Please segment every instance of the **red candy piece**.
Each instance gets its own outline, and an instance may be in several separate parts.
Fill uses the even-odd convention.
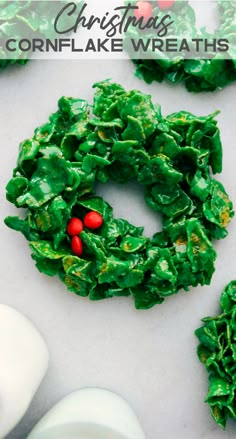
[[[134,14],[137,19],[144,17],[145,21],[152,17],[153,11],[152,5],[148,2],[144,1],[140,1],[136,3],[136,6],[139,8],[134,10]]]
[[[76,218],[71,218],[67,226],[67,232],[70,236],[74,236],[78,235],[82,232],[83,228],[84,228],[83,223],[80,219]]]
[[[159,8],[163,10],[171,8],[175,2],[175,0],[158,0],[157,3]]]
[[[73,236],[71,241],[71,245],[73,253],[77,256],[81,256],[83,252],[83,244],[81,238],[77,236]]]
[[[91,211],[87,213],[84,218],[84,223],[87,228],[94,230],[100,227],[103,223],[103,219],[101,215],[97,212],[95,211]]]

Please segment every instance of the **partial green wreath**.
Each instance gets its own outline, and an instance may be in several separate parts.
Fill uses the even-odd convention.
[[[235,341],[236,337],[236,281],[232,280],[223,290],[220,301],[221,314],[214,317],[207,317],[203,319],[204,325],[195,331],[200,342],[198,349],[198,355],[199,359],[205,366],[209,375],[209,386],[208,393],[205,400],[209,405],[213,419],[224,429],[229,418],[236,420],[236,401],[235,397],[236,387],[236,345]]]
[[[153,8],[153,15],[161,18],[169,12],[174,23],[168,31],[170,38],[176,37],[180,38],[201,38],[210,40],[214,38],[218,39],[222,38],[227,39],[232,43],[229,52],[228,50],[229,59],[225,59],[223,54],[212,54],[211,59],[201,59],[201,57],[193,59],[187,59],[181,58],[173,60],[166,54],[160,52],[160,58],[146,59],[139,59],[133,60],[136,66],[136,75],[144,80],[148,83],[155,81],[161,82],[164,80],[174,84],[183,83],[190,92],[212,91],[222,88],[236,80],[236,52],[235,48],[236,34],[236,0],[217,0],[219,15],[219,26],[212,35],[205,28],[199,29],[196,28],[196,19],[194,10],[187,0],[182,1],[176,0],[174,4],[169,10],[160,10],[157,6]],[[137,38],[141,36],[144,41],[149,38],[153,38],[153,32],[141,33],[136,29],[132,29],[132,36],[127,32],[127,37]],[[151,1],[152,5],[158,3]],[[204,53],[202,58],[205,58]]]
[[[33,137],[21,143],[16,169],[6,188],[7,199],[17,207],[26,209],[25,220],[15,216],[6,218],[5,223],[13,229],[22,232],[29,241],[33,259],[41,272],[51,276],[58,275],[70,291],[95,300],[118,296],[133,296],[136,308],[149,308],[182,289],[188,291],[190,286],[210,284],[216,256],[212,241],[227,236],[226,227],[233,215],[232,205],[222,184],[211,176],[211,168],[214,174],[222,171],[222,150],[219,131],[215,118],[216,113],[205,117],[198,117],[186,112],[175,113],[165,118],[161,114],[160,106],[153,104],[150,96],[135,90],[127,92],[119,85],[105,81],[94,85],[96,89],[92,114],[91,106],[84,100],[62,97],[58,104],[59,110],[50,116],[48,123],[36,129]],[[136,227],[124,219],[114,218],[111,205],[96,195],[96,181],[108,184],[111,179],[124,185],[132,179],[144,186],[146,204],[163,217],[163,230],[150,238],[143,235],[143,227]],[[74,256],[66,229],[68,222],[72,217],[82,218],[90,210],[101,213],[104,225],[94,233],[85,228],[80,235],[85,248],[82,257]]]
[[[5,48],[3,42],[9,38],[18,40],[26,38],[30,40],[33,38],[48,38],[55,37],[55,33],[53,24],[58,7],[57,5],[61,3],[64,4],[67,0],[50,1],[14,0],[0,0],[0,70],[5,68],[10,65],[15,64],[26,64],[31,55],[31,51],[25,52],[21,52],[18,47],[15,52],[12,53],[12,59],[9,58],[9,53]]]

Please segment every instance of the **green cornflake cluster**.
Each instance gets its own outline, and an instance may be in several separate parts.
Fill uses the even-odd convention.
[[[21,143],[17,166],[7,186],[7,199],[20,208],[26,208],[26,218],[8,217],[4,222],[13,229],[22,232],[29,241],[33,259],[40,271],[51,276],[58,274],[69,290],[93,300],[119,296],[133,296],[137,308],[149,308],[182,289],[188,291],[189,286],[209,284],[213,273],[216,254],[212,244],[213,239],[223,238],[227,235],[226,226],[233,215],[231,203],[222,184],[211,177],[210,167],[214,173],[222,171],[222,152],[219,132],[214,114],[206,117],[198,117],[186,112],[172,114],[165,118],[161,115],[160,107],[152,104],[151,97],[136,90],[126,92],[120,85],[105,81],[94,85],[96,89],[92,116],[89,104],[85,100],[62,97],[58,102],[59,110],[50,116],[48,123],[36,129],[33,137]],[[124,184],[133,179],[144,186],[146,204],[163,217],[163,231],[154,235],[151,239],[143,236],[143,227],[136,227],[124,219],[115,219],[111,206],[95,193],[95,183],[99,181],[105,184],[111,180]],[[65,231],[70,217],[82,218],[90,210],[98,212],[103,216],[104,224],[98,231],[92,232],[85,228],[80,235],[85,250],[81,258],[72,254],[69,237]]]
[[[225,428],[227,420],[230,418],[236,420],[236,280],[229,283],[224,289],[220,300],[221,314],[215,317],[207,317],[201,320],[206,324],[195,331],[196,335],[200,342],[198,349],[198,356],[200,361],[205,365],[209,375],[209,387],[207,396],[205,400],[210,406],[211,413],[213,418],[221,427]]]
[[[31,40],[32,38],[55,37],[55,32],[53,26],[53,22],[58,11],[58,4],[62,3],[62,6],[67,0],[49,1],[36,1],[28,0],[24,1],[20,0],[15,0],[11,1],[7,0],[0,0],[0,70],[11,64],[25,64],[30,56],[30,51],[26,52],[23,52],[18,48],[11,54],[13,58],[9,59],[9,54],[2,43],[5,39],[11,38],[19,40],[22,38]]]
[[[228,54],[228,59],[224,59],[224,53],[213,54],[209,59],[203,59],[204,55],[194,56],[193,59],[185,59],[179,55],[175,60],[171,58],[170,54],[161,52],[159,58],[154,59],[151,53],[149,59],[143,59],[133,60],[136,65],[136,74],[148,83],[155,81],[161,82],[165,79],[172,83],[184,83],[187,89],[192,92],[211,91],[222,88],[228,84],[236,80],[236,53],[235,49],[236,27],[236,5],[235,0],[217,0],[219,12],[219,18],[220,24],[213,34],[208,33],[205,28],[201,29],[196,29],[196,19],[194,10],[188,1],[178,1],[170,8],[171,18],[174,22],[168,31],[168,35],[172,37],[192,39],[190,38],[196,38],[209,39],[210,42],[214,39],[228,39],[231,45]],[[143,34],[134,29],[132,32],[132,38],[141,38],[145,41],[154,36],[149,32]],[[153,15],[160,18],[168,13],[168,9],[163,11],[156,7],[153,10]],[[128,38],[131,35],[127,34]]]
[[[16,15],[20,14],[21,9],[25,10],[25,2],[11,2],[4,0],[0,0],[0,38],[4,38],[8,35],[12,37],[12,33],[14,30],[14,25],[15,27],[14,21],[18,20]],[[26,59],[11,59],[13,60],[8,59],[3,47],[0,47],[0,70],[6,67],[10,64],[15,64],[16,62],[20,64],[26,64]],[[7,24],[6,22],[7,19]]]

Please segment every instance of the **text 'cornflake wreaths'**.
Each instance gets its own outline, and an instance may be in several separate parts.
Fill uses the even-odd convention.
[[[182,289],[188,290],[190,286],[209,284],[213,273],[216,254],[211,240],[223,238],[227,235],[226,226],[233,215],[231,203],[222,184],[211,177],[210,167],[214,173],[222,171],[222,152],[219,131],[213,115],[198,117],[186,112],[175,113],[165,118],[161,116],[160,107],[152,104],[151,97],[136,90],[127,92],[119,85],[105,81],[94,85],[97,89],[94,98],[93,117],[85,100],[62,97],[59,101],[59,110],[50,116],[48,123],[36,129],[33,138],[21,143],[17,166],[7,187],[7,199],[18,207],[27,208],[25,220],[9,216],[5,221],[8,226],[23,233],[30,243],[36,265],[40,271],[51,276],[58,274],[69,290],[94,300],[117,296],[134,296],[136,308],[149,308]],[[154,235],[152,239],[143,236],[143,228],[134,226],[125,220],[114,218],[111,206],[95,194],[95,181],[106,183],[111,179],[124,184],[133,178],[144,186],[146,203],[163,217],[163,231]],[[74,255],[71,249],[71,239],[67,232],[68,222],[75,217],[83,219],[89,211],[98,212],[103,220],[101,227],[92,231],[86,227],[81,231],[79,239],[83,245],[83,254],[79,257]]]
[[[205,401],[210,405],[211,413],[213,418],[221,427],[225,428],[227,420],[230,418],[236,420],[236,400],[235,396],[236,388],[236,280],[229,283],[224,289],[220,300],[221,314],[215,317],[207,317],[202,320],[205,324],[195,332],[200,342],[198,349],[198,356],[200,361],[205,365],[209,375],[209,387],[207,396]]]

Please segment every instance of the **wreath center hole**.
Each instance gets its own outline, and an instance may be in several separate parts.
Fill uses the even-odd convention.
[[[219,14],[217,2],[216,0],[204,0],[204,14],[203,11],[203,0],[198,1],[194,0],[196,1],[190,1],[190,4],[193,8],[195,12],[197,29],[198,28],[206,27],[207,31],[213,33],[219,26]]]
[[[159,232],[163,229],[161,216],[145,204],[145,191],[143,186],[134,181],[129,182],[124,184],[120,184],[116,182],[109,181],[109,184],[98,183],[96,186],[96,195],[100,196],[113,207],[114,218],[120,218],[125,219],[135,226],[144,227],[144,235],[151,238],[155,233]]]

